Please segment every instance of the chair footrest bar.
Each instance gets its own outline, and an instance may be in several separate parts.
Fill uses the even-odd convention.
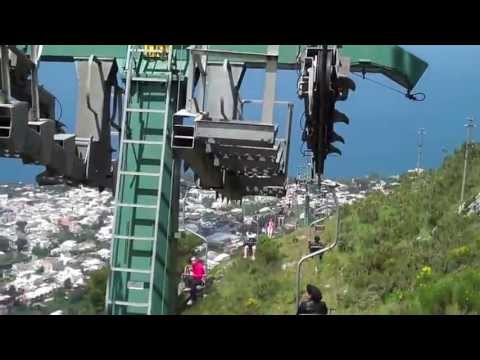
[[[132,79],[130,80],[137,82],[167,82],[169,78],[165,77],[132,77]]]
[[[120,203],[116,205],[119,207],[124,207],[141,208],[151,209],[155,209],[158,207],[155,205],[151,205],[133,204],[124,203]]]
[[[140,140],[123,140],[124,143],[129,144],[137,144],[154,145],[163,145],[164,143],[160,141],[156,141]]]
[[[157,113],[164,114],[165,112],[165,110],[154,109],[150,109],[132,108],[126,108],[126,111],[129,112],[147,113]]]
[[[136,269],[126,268],[121,268],[113,267],[112,266],[111,271],[116,272],[122,272],[133,273],[146,274],[150,274],[151,272],[151,270]]]
[[[159,173],[155,173],[139,172],[124,171],[120,171],[119,174],[122,175],[140,176],[146,176],[159,177],[160,175]]]
[[[140,307],[148,307],[148,303],[142,303],[123,301],[109,301],[108,303],[110,304],[122,306]]]
[[[144,241],[153,241],[156,239],[153,237],[141,237],[133,236],[119,235],[115,235],[115,234],[111,237],[114,238],[127,240]]]

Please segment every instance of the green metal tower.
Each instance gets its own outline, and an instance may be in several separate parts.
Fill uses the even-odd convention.
[[[129,46],[127,56],[125,69],[126,73],[125,100],[122,121],[115,202],[115,221],[113,229],[111,272],[107,292],[107,310],[109,314],[117,315],[128,314],[170,314],[174,312],[175,294],[174,276],[175,266],[174,232],[176,228],[178,203],[179,171],[179,164],[174,161],[171,145],[172,121],[174,113],[180,106],[183,75],[178,67],[182,61],[186,63],[185,52],[182,47],[166,47],[158,46],[152,51],[147,47]]]

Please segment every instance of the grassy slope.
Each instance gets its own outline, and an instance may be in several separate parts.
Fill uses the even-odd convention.
[[[363,200],[342,209],[340,244],[334,251],[324,256],[318,275],[313,272],[314,259],[305,265],[303,286],[310,281],[322,289],[327,304],[336,309],[336,313],[372,314],[407,314],[480,313],[480,219],[476,216],[467,217],[456,213],[460,191],[463,166],[463,148],[448,158],[438,171],[425,173],[416,177],[403,176],[400,185],[389,195],[375,193]],[[292,314],[295,309],[294,301],[295,289],[295,266],[283,271],[280,265],[296,260],[305,253],[306,245],[305,231],[300,230],[290,235],[260,244],[258,260],[254,262],[237,258],[226,268],[218,268],[212,275],[219,278],[205,299],[184,314]],[[480,147],[476,146],[471,153],[465,197],[468,203],[480,190]]]

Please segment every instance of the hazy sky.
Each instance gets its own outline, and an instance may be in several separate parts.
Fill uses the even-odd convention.
[[[337,144],[344,154],[340,157],[329,157],[326,163],[326,176],[333,177],[362,176],[372,172],[386,174],[396,174],[415,167],[416,155],[417,130],[421,127],[426,129],[424,144],[424,166],[429,168],[438,166],[443,156],[442,147],[446,147],[450,152],[465,140],[465,131],[464,126],[467,116],[477,116],[480,109],[477,99],[480,92],[476,85],[480,83],[480,72],[478,65],[480,58],[480,46],[402,46],[427,62],[429,66],[423,77],[417,85],[416,90],[425,92],[428,98],[423,102],[412,102],[400,94],[355,76],[353,78],[357,85],[357,90],[351,93],[347,101],[336,106],[350,117],[350,125],[339,124],[336,128],[338,133],[344,137],[346,145]],[[42,63],[40,69],[40,80],[44,87],[56,95],[63,107],[62,121],[66,124],[69,130],[73,132],[76,113],[76,76],[73,64],[63,63]],[[301,134],[299,119],[303,111],[303,104],[296,96],[296,84],[297,76],[295,71],[281,71],[277,84],[277,99],[293,101],[295,109],[292,130],[292,142],[289,171],[291,175],[295,175],[299,164],[302,160],[300,153]],[[17,181],[32,182],[36,174],[42,171],[41,167],[23,165],[20,160],[0,159],[3,170],[0,175],[0,182],[12,182]],[[245,78],[242,93],[243,98],[258,98],[262,97],[263,81],[262,71],[248,71]],[[370,75],[371,78],[390,86],[397,87],[390,80],[378,75]],[[286,114],[284,110],[278,109],[278,117],[283,121]],[[260,113],[252,109],[248,114],[254,116]]]

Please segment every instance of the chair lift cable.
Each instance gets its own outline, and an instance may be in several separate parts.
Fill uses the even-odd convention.
[[[426,94],[422,92],[413,93],[413,95],[410,91],[412,90],[407,90],[407,93],[406,93],[388,85],[382,83],[378,81],[366,77],[364,73],[361,75],[353,72],[352,74],[365,80],[367,80],[380,86],[390,90],[394,91],[403,95],[409,99],[409,100],[416,101],[424,101],[426,98]]]

